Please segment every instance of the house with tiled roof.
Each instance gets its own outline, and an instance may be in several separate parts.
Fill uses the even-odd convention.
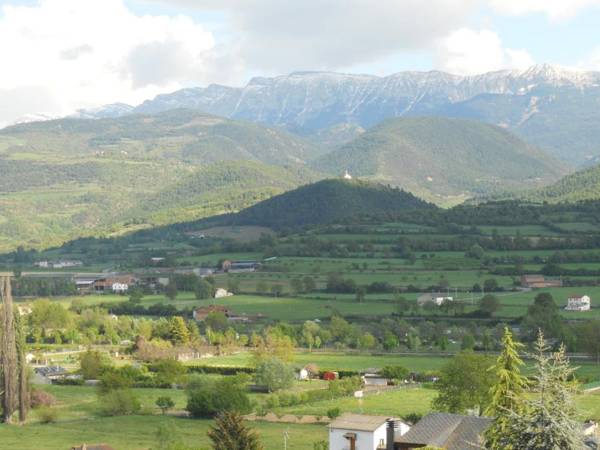
[[[492,418],[444,413],[431,413],[410,428],[407,433],[395,438],[393,450],[412,450],[428,446],[442,448],[446,450],[481,450],[483,441],[483,434],[492,422]]]

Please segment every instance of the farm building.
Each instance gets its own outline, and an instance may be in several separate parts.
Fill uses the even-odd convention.
[[[581,296],[574,295],[567,298],[567,305],[564,310],[571,311],[589,311],[591,308],[591,300],[589,296],[585,295]]]
[[[214,313],[223,313],[227,317],[232,316],[232,311],[228,308],[224,306],[220,305],[211,305],[197,308],[193,311],[193,318],[198,321],[203,321],[207,318],[209,314]]]
[[[477,450],[481,448],[483,434],[492,422],[491,418],[443,413],[431,413],[410,428],[407,432],[396,438],[393,447],[387,447],[391,450],[411,450],[428,446],[450,450]]]
[[[410,426],[401,420],[395,419],[390,419],[384,416],[372,416],[356,414],[344,414],[329,424],[329,450],[346,450],[350,449],[361,450],[371,450],[386,449],[388,438],[388,421],[390,421],[395,425],[392,429],[394,438],[399,438],[403,434],[409,431]]]
[[[214,296],[215,299],[222,298],[232,296],[233,294],[222,288],[217,288],[219,289],[216,289]]]
[[[390,380],[377,373],[364,373],[361,378],[365,386],[386,386],[389,384]]]
[[[221,269],[225,272],[237,273],[242,272],[253,272],[260,268],[261,264],[259,261],[253,260],[236,261],[228,260],[224,260],[221,265]]]
[[[422,306],[428,303],[434,303],[438,306],[440,306],[446,301],[453,301],[453,297],[449,296],[439,293],[427,293],[422,295],[417,298],[417,303]]]
[[[530,288],[535,289],[539,288],[562,287],[562,281],[559,279],[546,279],[544,275],[523,275],[521,278],[521,283],[522,287]]]
[[[95,279],[92,285],[92,290],[97,293],[117,292],[118,293],[127,291],[129,287],[135,285],[136,281],[132,275],[117,275],[108,277]],[[114,290],[116,286],[118,290]]]

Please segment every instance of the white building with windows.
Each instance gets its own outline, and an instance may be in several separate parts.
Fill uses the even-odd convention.
[[[128,284],[124,283],[116,282],[114,282],[111,287],[112,291],[115,293],[126,293],[128,290]]]
[[[395,423],[394,432],[396,438],[406,433],[411,427],[400,419],[393,419],[383,416],[375,416],[355,414],[344,414],[330,423],[329,428],[329,450],[377,450],[386,448],[387,436],[387,424],[388,420],[394,420]]]
[[[417,302],[419,306],[423,306],[427,303],[433,303],[438,306],[441,306],[445,302],[452,302],[454,297],[449,296],[439,293],[427,293],[418,297]]]
[[[591,301],[590,296],[584,295],[582,296],[572,296],[567,299],[567,305],[564,310],[571,311],[589,311],[591,308]]]

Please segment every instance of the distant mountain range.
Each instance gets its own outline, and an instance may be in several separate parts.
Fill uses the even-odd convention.
[[[286,213],[281,219],[271,217],[272,226],[287,227],[292,219],[304,224],[315,214],[338,220],[348,211],[380,209],[382,198],[399,208],[424,204],[405,191],[439,205],[452,205],[474,196],[493,196],[506,191],[525,190],[527,194],[547,198],[579,198],[580,194],[563,194],[573,185],[591,179],[578,174],[554,184],[576,165],[597,161],[600,156],[600,108],[600,73],[574,72],[547,66],[537,66],[527,71],[503,71],[471,77],[460,77],[439,72],[407,72],[385,77],[304,72],[281,77],[253,79],[244,89],[219,86],[187,89],[159,96],[136,107],[119,103],[79,112],[73,117],[24,123],[0,129],[0,251],[20,245],[43,248],[79,236],[100,236],[238,211],[292,189],[349,171],[358,185],[325,183],[269,204],[269,210],[258,207],[244,214],[250,220],[273,209],[298,207],[306,219]],[[359,182],[380,183],[391,187],[377,188],[376,195]],[[323,206],[307,199],[312,194],[328,200]],[[593,186],[576,190],[591,193]],[[359,185],[359,194],[348,194]]]
[[[489,195],[495,192],[529,189],[546,185],[557,180],[567,172],[563,164],[505,130],[498,127],[470,120],[431,117],[390,119],[370,129],[359,137],[314,161],[312,165],[317,170],[330,173],[339,173],[340,168],[346,168],[353,175],[401,187],[425,199],[440,204],[455,204],[477,195]]]
[[[178,108],[188,108],[225,117],[263,123],[283,128],[304,136],[320,135],[332,138],[327,129],[344,124],[352,125],[352,133],[334,133],[336,145],[352,139],[364,128],[369,128],[388,118],[410,116],[435,116],[468,118],[494,124],[513,131],[529,143],[536,145],[563,160],[578,165],[600,154],[600,77],[600,72],[581,72],[548,65],[539,65],[520,71],[501,71],[472,76],[458,76],[438,71],[426,72],[403,72],[385,77],[319,72],[299,72],[272,78],[255,78],[241,88],[213,85],[203,88],[189,88],[158,96],[135,107],[118,104],[92,110],[79,111],[76,116],[85,118],[114,117],[137,113],[150,114]]]

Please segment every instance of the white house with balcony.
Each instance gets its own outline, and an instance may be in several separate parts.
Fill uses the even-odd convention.
[[[571,311],[589,311],[591,308],[591,301],[590,296],[584,295],[582,296],[572,296],[567,299],[567,305],[564,310]]]
[[[388,434],[388,421],[393,421],[394,427],[394,437],[398,437],[406,433],[411,427],[400,419],[393,419],[383,416],[375,416],[355,414],[344,414],[330,423],[329,428],[329,450],[373,450],[386,449],[387,438]]]

